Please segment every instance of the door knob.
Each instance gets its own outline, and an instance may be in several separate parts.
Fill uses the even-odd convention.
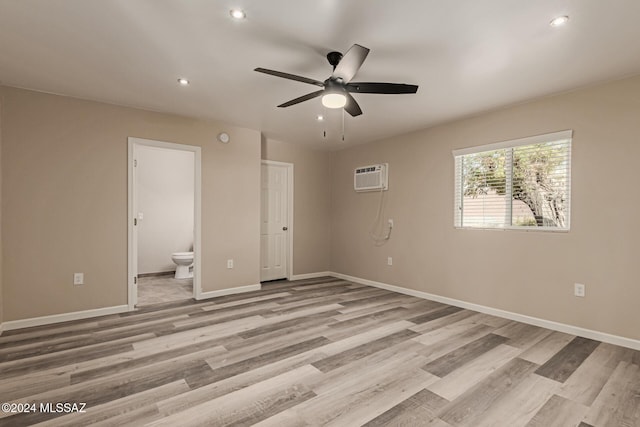
[[[286,227],[285,225],[282,229],[283,231],[287,231],[288,229],[287,225]]]

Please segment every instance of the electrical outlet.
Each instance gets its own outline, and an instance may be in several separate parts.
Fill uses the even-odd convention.
[[[387,259],[387,263],[389,266],[393,265],[393,261],[392,257],[388,257]]]
[[[233,269],[234,267],[234,260],[232,259],[228,259],[227,262],[227,268],[229,269]]]
[[[76,285],[83,285],[84,283],[84,274],[82,273],[74,273],[73,280],[73,284]]]
[[[392,219],[388,219],[388,224],[389,228],[393,228],[394,226],[394,220]]]
[[[576,283],[574,285],[574,295],[577,297],[585,297],[585,293],[586,291],[585,286],[584,284]]]

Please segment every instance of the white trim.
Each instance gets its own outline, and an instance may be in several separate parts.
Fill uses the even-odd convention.
[[[100,308],[46,316],[24,319],[3,322],[2,326],[4,330],[12,330],[58,323],[102,316],[121,313],[129,311],[128,305],[119,305],[121,306],[116,306]]]
[[[261,290],[261,284],[255,284],[253,285],[249,285],[237,287],[205,292],[200,292],[198,296],[197,300],[200,300],[229,295],[248,292],[257,291]]]
[[[323,272],[308,273],[304,274],[292,275],[289,280],[293,281],[297,280],[301,280],[318,278],[322,277],[331,276],[335,274],[329,271],[325,271]]]
[[[134,285],[133,278],[137,273],[137,261],[134,252],[134,243],[136,239],[134,230],[133,219],[135,214],[134,199],[134,145],[131,138],[128,138],[127,178],[127,302],[129,310],[133,310],[137,301],[137,293]]]
[[[264,164],[266,164],[278,166],[293,166],[293,163],[287,162],[275,161],[273,160],[261,159],[261,163]]]
[[[288,253],[286,277],[287,280],[292,280],[293,272],[293,244],[294,222],[294,164],[292,163],[269,160],[261,159],[261,165],[270,165],[286,167],[287,168],[288,208],[287,207],[289,221],[288,230],[288,234],[287,249]]]
[[[511,148],[526,145],[530,145],[540,143],[551,142],[563,140],[567,140],[572,138],[572,130],[566,130],[557,132],[533,136],[506,141],[459,149],[451,150],[454,157],[477,153],[487,151],[491,151],[506,148]]]
[[[640,340],[637,340],[579,327],[525,315],[490,307],[424,292],[405,288],[380,282],[360,278],[339,273],[332,272],[329,274],[341,279],[376,287],[416,297],[443,303],[499,317],[574,335],[596,340],[636,350],[640,350]]]
[[[134,310],[137,299],[133,281],[137,271],[137,263],[134,254],[134,232],[133,219],[135,215],[134,208],[134,145],[194,152],[194,244],[194,258],[193,297],[199,300],[202,292],[201,243],[201,183],[202,179],[201,166],[201,147],[132,137],[128,137],[128,277],[127,281],[128,291],[128,306],[130,311]]]

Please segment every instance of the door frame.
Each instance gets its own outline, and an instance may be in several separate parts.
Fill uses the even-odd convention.
[[[287,192],[288,204],[287,208],[288,222],[288,229],[286,246],[287,248],[287,258],[286,279],[290,280],[293,275],[293,251],[294,215],[294,164],[292,163],[269,160],[265,160],[261,160],[261,165],[267,165],[278,166],[287,168]],[[262,219],[262,211],[261,213],[261,221]]]
[[[200,299],[202,291],[201,282],[201,175],[201,147],[133,137],[128,137],[128,262],[127,297],[129,310],[133,311],[137,302],[137,260],[138,252],[137,229],[134,225],[134,219],[136,215],[137,197],[135,166],[135,147],[143,146],[176,150],[194,152],[194,237],[193,241],[194,257],[193,296],[196,300]]]

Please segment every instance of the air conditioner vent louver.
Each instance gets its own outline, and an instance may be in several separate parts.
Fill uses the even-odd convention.
[[[382,190],[388,190],[388,163],[357,167],[354,171],[354,187],[355,191],[360,192]]]

